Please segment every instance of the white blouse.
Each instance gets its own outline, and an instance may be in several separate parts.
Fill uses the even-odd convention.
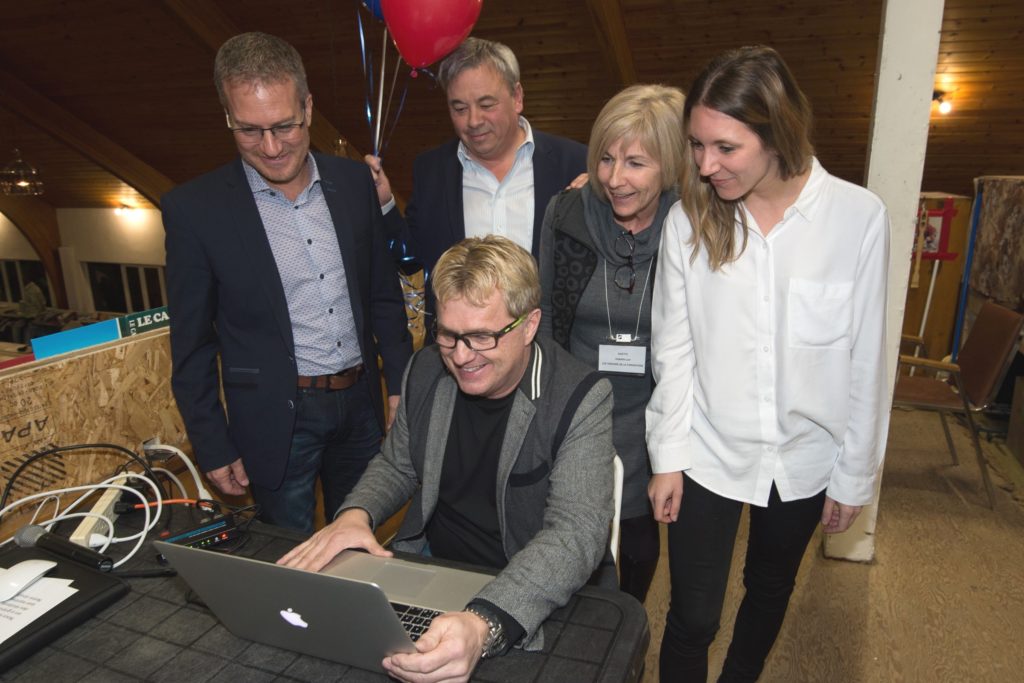
[[[679,202],[671,210],[664,227],[655,283],[652,316],[652,370],[657,384],[646,411],[647,439],[654,473],[683,470],[703,487],[730,499],[766,506],[773,481],[783,501],[809,497],[826,488],[830,498],[848,505],[869,504],[883,457],[889,414],[885,345],[886,293],[889,229],[886,209],[880,198],[867,190],[829,175],[815,158],[811,174],[795,203],[765,238],[748,212],[748,245],[737,260],[712,273],[703,248],[692,263],[691,226]]]

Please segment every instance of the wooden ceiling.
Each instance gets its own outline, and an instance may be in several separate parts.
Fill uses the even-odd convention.
[[[361,11],[371,52],[379,65],[382,26],[354,0],[89,0],[34,0],[4,3],[0,29],[0,166],[8,161],[15,146],[40,172],[47,186],[42,200],[54,208],[144,206],[174,185],[220,165],[235,154],[212,84],[212,62],[217,45],[234,33],[260,29],[286,38],[303,54],[318,115],[313,124],[314,146],[329,151],[337,134],[351,142],[353,154],[370,150],[370,133],[365,119],[366,85],[361,64],[356,14]],[[591,122],[603,103],[626,82],[658,82],[686,87],[707,59],[726,48],[760,42],[779,48],[815,107],[817,153],[828,170],[857,183],[863,180],[883,0],[564,0],[486,0],[473,34],[507,43],[520,57],[528,118],[535,127],[586,142]],[[1024,16],[1020,0],[946,0],[935,87],[951,92],[954,111],[944,118],[933,112],[923,190],[971,194],[974,176],[1024,173]],[[399,71],[393,108],[406,88],[405,104],[385,153],[385,164],[396,190],[408,197],[414,156],[452,136],[442,95],[429,77],[410,78],[405,67]]]

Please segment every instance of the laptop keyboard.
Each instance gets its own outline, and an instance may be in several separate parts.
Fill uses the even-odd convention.
[[[434,617],[441,615],[440,611],[406,605],[392,602],[391,604],[403,626],[409,635],[414,642],[428,629]]]

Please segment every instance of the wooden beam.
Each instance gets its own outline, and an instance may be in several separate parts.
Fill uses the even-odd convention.
[[[629,42],[625,31],[620,0],[586,0],[593,21],[597,42],[605,59],[610,77],[623,86],[632,85],[638,81]]]
[[[173,181],[114,141],[38,92],[12,74],[0,67],[0,98],[9,109],[58,140],[81,153],[87,158],[137,190],[153,204],[159,206],[160,197],[176,185]]]
[[[23,233],[30,244],[37,253],[53,287],[54,305],[60,308],[66,308],[68,304],[66,289],[58,255],[60,240],[55,208],[43,201],[30,196],[20,197],[0,195],[0,211]]]

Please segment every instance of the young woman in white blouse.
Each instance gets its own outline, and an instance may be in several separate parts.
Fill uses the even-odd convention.
[[[652,310],[652,368],[657,384],[647,410],[647,439],[654,474],[648,490],[656,518],[668,524],[672,597],[660,657],[661,681],[707,681],[707,651],[717,632],[737,527],[744,502],[751,509],[742,601],[720,681],[756,680],[780,629],[802,556],[819,520],[827,534],[846,530],[871,497],[881,463],[888,413],[884,352],[889,220],[883,203],[873,193],[827,174],[814,156],[810,139],[811,107],[780,56],[771,48],[757,46],[730,51],[711,61],[688,91],[683,118],[693,165],[683,177],[682,201],[671,210],[664,227]]]

